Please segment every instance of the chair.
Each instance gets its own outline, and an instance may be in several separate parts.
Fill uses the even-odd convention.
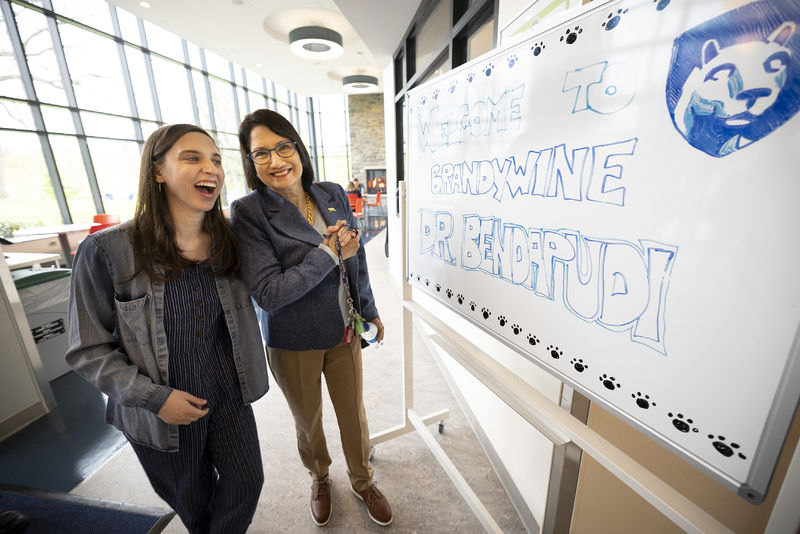
[[[355,207],[356,203],[360,198],[358,192],[347,192],[348,199],[350,204],[351,210],[355,211]]]
[[[353,208],[353,215],[357,221],[365,216],[364,215],[363,207],[364,199],[362,198],[356,198],[355,204]]]
[[[94,215],[93,222],[98,223],[90,228],[89,233],[92,234],[98,231],[120,223],[120,216],[116,214],[103,213]]]
[[[381,211],[382,213],[382,204],[381,199],[382,191],[379,190],[376,195],[375,201],[373,202],[367,202],[366,201],[365,206],[370,207],[378,207]]]

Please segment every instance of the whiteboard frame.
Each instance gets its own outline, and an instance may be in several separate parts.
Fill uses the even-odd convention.
[[[410,251],[405,250],[405,282],[440,302],[446,307],[513,351],[540,367],[650,438],[710,476],[744,499],[754,504],[759,504],[764,500],[794,416],[800,406],[800,324],[797,330],[757,446],[753,454],[753,460],[745,480],[740,482],[690,452],[665,439],[658,433],[609,403],[543,360],[511,343],[509,339],[502,337],[456,307],[430,288],[408,276],[411,269]],[[471,68],[476,64],[503,53],[508,49],[528,41],[534,41],[543,34],[558,26],[571,23],[624,0],[605,0],[592,2],[565,12],[566,17],[554,17],[543,24],[537,24],[535,33],[527,33],[524,38],[507,40],[496,48],[445,73],[451,75]],[[435,78],[408,90],[407,97],[439,81]],[[409,106],[405,106],[405,120],[409,128],[412,123]],[[404,232],[411,236],[411,217],[406,217]],[[408,169],[413,152],[409,147],[406,165]],[[414,180],[407,180],[408,191],[412,190]],[[515,20],[524,13],[527,8],[513,19]]]

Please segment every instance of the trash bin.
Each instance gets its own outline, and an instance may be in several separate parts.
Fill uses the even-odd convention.
[[[51,381],[61,376],[70,370],[65,360],[65,355],[68,348],[68,307],[71,269],[18,269],[10,272],[12,276],[30,327],[32,335],[37,347],[47,380]]]

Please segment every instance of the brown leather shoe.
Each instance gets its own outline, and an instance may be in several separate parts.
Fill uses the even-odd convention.
[[[360,499],[365,503],[369,516],[375,523],[384,526],[388,525],[392,522],[393,516],[390,505],[382,493],[378,489],[375,483],[372,483],[367,490],[360,491],[356,489],[351,485],[351,491]]]
[[[331,511],[332,507],[330,493],[330,480],[327,474],[312,483],[310,504],[310,508],[312,519],[317,526],[323,526],[328,523],[331,515]]]

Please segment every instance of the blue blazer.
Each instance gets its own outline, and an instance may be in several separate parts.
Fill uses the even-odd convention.
[[[234,201],[231,206],[231,223],[238,242],[241,264],[240,276],[254,299],[264,312],[261,324],[266,346],[288,350],[328,350],[342,342],[345,327],[338,299],[340,276],[338,265],[327,251],[319,247],[324,239],[306,220],[304,215],[287,199],[265,187]],[[354,257],[345,260],[355,307],[366,321],[379,317],[370,285],[363,244]],[[327,225],[332,226],[337,220],[344,219],[352,226],[356,225],[346,194],[339,185],[331,182],[314,182],[309,191]]]

